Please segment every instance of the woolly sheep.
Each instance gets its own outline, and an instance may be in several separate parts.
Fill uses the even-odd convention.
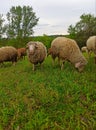
[[[19,48],[17,49],[18,55],[18,59],[22,59],[25,58],[26,54],[26,48]]]
[[[36,41],[38,42],[33,41],[29,41],[31,42],[27,43],[26,50],[27,48],[27,55],[29,60],[33,65],[33,72],[35,69],[35,65],[39,63],[41,64],[45,59],[47,54],[47,51],[45,45],[43,43]]]
[[[58,63],[60,66],[60,57],[59,59],[57,51],[55,47],[56,46],[52,47],[51,49],[51,46],[48,50],[48,52],[47,56],[51,55],[51,56],[53,60],[53,65],[54,65],[56,57],[58,57]]]
[[[84,45],[81,49],[82,52],[88,52],[86,45],[85,47]]]
[[[0,50],[0,63],[7,62],[8,61],[12,61],[13,65],[14,63],[14,66],[17,61],[17,55],[18,57],[17,49],[11,46],[4,46],[6,47],[1,47]]]
[[[83,71],[84,67],[87,63],[87,61],[81,52],[76,42],[76,41],[73,40],[68,38],[62,37],[58,37],[54,39],[51,44],[51,55],[53,59],[57,57],[60,59],[58,60],[62,60],[61,69],[63,69],[63,64],[66,60],[72,63],[73,65],[74,63],[75,68],[77,68],[79,72]]]
[[[90,53],[93,52],[94,52],[95,56],[94,55],[95,61],[95,65],[96,63],[96,36],[93,36],[89,37],[86,43],[86,44],[88,51],[90,57]]]

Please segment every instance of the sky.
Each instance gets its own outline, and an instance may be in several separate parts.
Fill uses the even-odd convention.
[[[33,28],[34,30],[34,36],[42,35],[46,34],[47,35],[64,35],[68,33],[68,27],[71,25],[75,25],[79,20],[80,22],[80,16],[83,14],[89,14],[89,13],[95,16],[96,16],[96,0],[2,0],[2,2],[0,4],[0,14],[3,14],[5,16],[8,11],[9,13],[10,8],[13,6],[19,6],[17,5],[24,6],[32,6],[33,10],[36,14],[36,17],[39,18],[38,25],[37,25]]]

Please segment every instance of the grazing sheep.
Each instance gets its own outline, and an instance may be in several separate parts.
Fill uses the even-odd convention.
[[[83,46],[81,49],[82,52],[88,52],[88,50],[86,46]]]
[[[15,66],[15,62],[17,62],[17,55],[18,57],[17,49],[11,46],[4,46],[6,47],[1,47],[0,50],[0,63],[1,63],[9,61],[13,61],[12,62]]]
[[[88,51],[90,57],[90,53],[93,52],[95,54],[94,59],[95,57],[95,62],[96,64],[96,36],[93,36],[89,37],[86,43],[86,44]]]
[[[25,58],[26,54],[26,48],[19,48],[17,49],[18,55],[18,59],[22,59]]]
[[[27,48],[27,53],[29,61],[33,64],[33,70],[35,70],[35,65],[39,63],[41,64],[45,59],[47,54],[47,51],[45,45],[43,43],[36,41],[38,42],[33,41],[29,41],[31,42],[27,43],[26,50]]]
[[[68,38],[62,37],[58,37],[54,39],[51,44],[51,50],[50,48],[51,52],[51,55],[54,61],[54,58],[58,57],[60,61],[61,60],[62,60],[61,69],[63,69],[63,64],[66,60],[72,63],[73,65],[74,63],[75,68],[77,68],[79,72],[83,71],[84,66],[87,64],[87,61],[81,52],[77,44],[74,40]]]

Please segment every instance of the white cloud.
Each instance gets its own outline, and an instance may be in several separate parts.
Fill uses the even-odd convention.
[[[68,26],[72,24],[74,24],[78,21],[80,17],[83,13],[87,14],[90,13],[95,15],[96,17],[96,9],[95,4],[96,6],[96,0],[3,0],[1,4],[0,5],[0,13],[6,14],[12,6],[16,6],[20,5],[21,6],[26,5],[26,6],[28,5],[33,7],[33,11],[36,12],[36,16],[40,18],[39,21],[38,25],[34,28],[35,33],[34,35],[51,34],[63,33],[67,33]]]

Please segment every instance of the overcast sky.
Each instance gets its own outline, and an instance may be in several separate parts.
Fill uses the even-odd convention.
[[[96,0],[2,0],[2,2],[0,4],[0,14],[2,14],[6,15],[7,11],[8,13],[10,9],[12,6],[18,6],[18,5],[22,6],[26,5],[32,6],[33,10],[36,14],[37,18],[39,18],[39,20],[38,25],[35,26],[34,31],[34,35],[41,35],[45,34],[49,35],[60,34],[67,34],[67,31],[70,24],[74,25],[80,20],[80,16],[85,13],[85,14],[89,14],[89,13],[95,16],[96,16]]]

